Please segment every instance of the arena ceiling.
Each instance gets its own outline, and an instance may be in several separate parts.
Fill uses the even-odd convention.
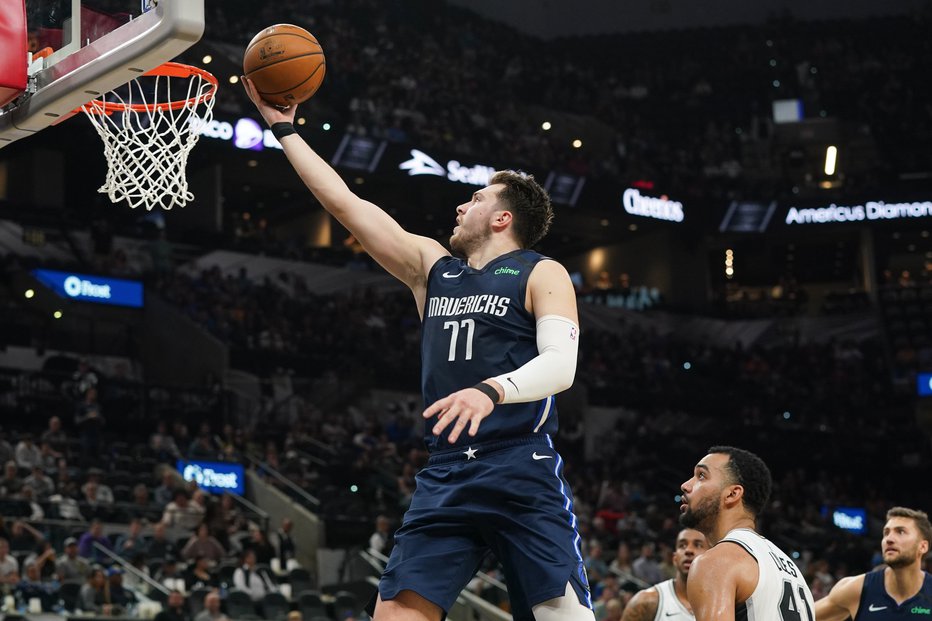
[[[546,39],[619,32],[665,30],[758,23],[787,12],[799,19],[814,20],[845,18],[862,18],[911,12],[925,5],[924,0],[830,0],[759,0],[752,2],[744,0],[592,0],[578,0],[571,2],[560,0],[447,0],[452,4],[462,6],[495,21],[505,22],[526,33]]]

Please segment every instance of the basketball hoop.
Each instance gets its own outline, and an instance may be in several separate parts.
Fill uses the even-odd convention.
[[[173,62],[168,62],[130,81],[127,85],[81,107],[103,141],[108,167],[106,181],[97,191],[107,194],[113,204],[125,199],[132,209],[143,205],[148,211],[158,206],[168,210],[176,206],[183,207],[194,198],[189,190],[185,172],[188,155],[199,139],[199,129],[212,119],[212,110],[218,82],[214,76],[200,68]],[[180,89],[186,91],[186,99],[172,98],[173,82],[176,94]]]

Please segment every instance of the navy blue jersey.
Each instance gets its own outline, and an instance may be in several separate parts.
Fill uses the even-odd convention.
[[[886,591],[884,583],[885,570],[878,570],[865,574],[858,610],[854,621],[927,621],[932,620],[932,575],[926,573],[922,587],[916,595],[899,605],[895,601]]]
[[[483,380],[517,369],[538,355],[535,318],[525,307],[527,281],[534,266],[545,257],[533,251],[519,249],[498,257],[480,270],[469,267],[465,260],[449,256],[440,259],[432,267],[428,275],[427,294],[422,327],[422,391],[426,406],[457,391],[474,385]],[[473,444],[533,433],[554,434],[558,428],[554,398],[550,397],[534,402],[497,405],[491,415],[483,420],[476,438],[462,433],[456,445]],[[446,438],[452,426],[439,438],[430,433],[438,418],[426,420],[425,441],[430,451],[449,448]]]

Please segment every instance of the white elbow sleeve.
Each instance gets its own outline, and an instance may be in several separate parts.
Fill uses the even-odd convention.
[[[545,398],[567,389],[572,385],[576,369],[579,338],[579,328],[572,320],[556,315],[545,315],[537,320],[536,329],[536,338],[539,355],[517,369],[494,378],[502,387],[504,391],[503,403],[516,403],[533,401]]]

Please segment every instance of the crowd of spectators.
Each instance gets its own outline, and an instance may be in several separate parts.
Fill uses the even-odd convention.
[[[929,86],[920,78],[932,69],[932,50],[923,34],[929,29],[929,13],[856,21],[800,22],[782,14],[763,24],[655,33],[630,33],[541,41],[459,7],[425,2],[386,4],[373,0],[346,2],[284,2],[264,7],[258,12],[243,0],[209,8],[207,37],[243,46],[254,36],[257,24],[282,22],[283,16],[310,29],[323,42],[329,68],[326,85],[315,98],[316,109],[333,115],[352,132],[544,169],[557,168],[587,175],[621,175],[627,178],[662,179],[671,189],[698,194],[716,192],[737,179],[749,184],[747,147],[772,138],[771,101],[798,97],[810,118],[835,117],[880,144],[880,169],[916,168],[929,163],[927,146],[932,136],[932,114],[925,105]],[[583,149],[573,149],[565,132],[541,130],[541,120],[568,118],[606,139],[585,140]],[[848,184],[876,183],[876,171],[849,174]],[[864,45],[882,39],[885,45]]]
[[[81,426],[89,415],[88,396],[96,392],[100,378],[85,359],[62,385],[63,400],[74,403],[75,415],[64,423],[58,415],[50,417],[45,431],[29,430],[26,425],[0,431],[0,458],[5,463],[0,489],[0,596],[9,595],[8,614],[37,604],[45,611],[62,610],[108,615],[136,614],[138,604],[155,599],[172,611],[173,590],[184,596],[185,619],[211,603],[213,597],[236,591],[251,593],[258,608],[266,591],[278,593],[281,580],[289,584],[287,570],[296,568],[296,551],[289,520],[284,520],[277,534],[270,539],[268,519],[245,508],[231,494],[209,495],[193,481],[183,481],[173,465],[180,460],[241,460],[249,447],[246,438],[229,424],[214,433],[209,424],[202,424],[193,438],[184,420],[157,423],[150,436],[118,436],[108,430],[99,411],[93,455]],[[263,593],[256,592],[259,584],[266,585]]]

